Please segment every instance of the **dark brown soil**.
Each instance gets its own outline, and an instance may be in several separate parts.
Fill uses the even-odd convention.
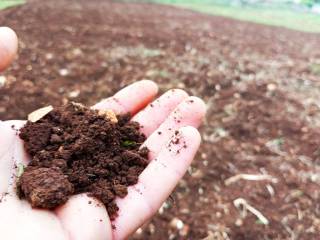
[[[115,202],[116,197],[124,198],[127,194],[127,187],[137,183],[140,174],[148,164],[147,157],[149,151],[145,148],[140,148],[145,139],[144,135],[139,132],[139,124],[130,120],[130,115],[118,116],[118,122],[112,121],[101,111],[89,109],[79,104],[70,103],[62,107],[55,108],[42,118],[35,122],[28,121],[26,125],[20,130],[20,136],[24,141],[24,146],[32,159],[19,179],[18,184],[19,195],[26,198],[33,207],[52,209],[66,202],[72,194],[86,193],[99,199],[106,207],[111,218],[115,218],[118,208]]]
[[[5,74],[7,81],[0,89],[0,119],[26,118],[27,114],[41,106],[53,104],[58,106],[67,101],[77,101],[90,105],[112,94],[121,87],[146,77],[157,82],[162,90],[178,87],[203,98],[208,104],[207,120],[201,130],[203,141],[200,151],[193,164],[170,198],[155,217],[135,234],[131,239],[200,239],[209,235],[217,239],[309,239],[320,240],[320,137],[320,70],[320,35],[297,32],[282,28],[272,27],[201,14],[172,7],[150,4],[118,3],[101,0],[51,0],[41,1],[35,0],[22,6],[0,12],[0,23],[15,28],[21,40],[19,58]],[[243,198],[252,206],[261,212],[270,222],[265,226],[249,211],[246,216],[233,204],[236,198]],[[239,180],[227,185],[225,183],[229,178],[243,173],[250,174],[269,174],[278,181],[257,181]]]

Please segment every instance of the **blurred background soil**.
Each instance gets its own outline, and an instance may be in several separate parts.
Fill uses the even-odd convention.
[[[23,5],[0,11],[0,24],[12,27],[20,38],[19,56],[10,69],[2,74],[0,84],[0,119],[25,119],[28,113],[46,104],[58,105],[70,101],[75,101],[90,105],[109,96],[127,84],[143,79],[151,79],[157,82],[163,92],[171,88],[183,88],[190,94],[202,97],[208,103],[208,113],[205,122],[201,128],[203,143],[195,161],[172,195],[151,221],[136,232],[132,239],[201,239],[208,236],[212,239],[320,239],[320,150],[319,146],[320,112],[320,35],[228,19],[162,5],[142,3],[123,3],[99,0],[48,0],[44,1],[34,0]],[[245,207],[236,205],[242,198],[268,220],[267,225]]]

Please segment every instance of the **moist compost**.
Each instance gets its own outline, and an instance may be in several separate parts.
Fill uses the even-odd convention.
[[[20,197],[28,200],[33,207],[52,209],[66,202],[72,194],[86,193],[100,200],[106,207],[111,220],[115,218],[118,210],[115,200],[117,196],[121,198],[126,197],[128,186],[136,184],[140,174],[148,164],[147,158],[148,152],[147,148],[140,148],[145,139],[144,135],[139,132],[140,127],[137,122],[130,121],[130,115],[128,114],[111,118],[106,111],[93,110],[78,104],[70,103],[61,107],[55,108],[40,119],[34,122],[28,121],[20,132],[20,137],[24,142],[24,146],[27,152],[32,158],[30,162],[20,177],[18,183],[18,192]]]

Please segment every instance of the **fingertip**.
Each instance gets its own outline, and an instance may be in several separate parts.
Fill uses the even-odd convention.
[[[141,80],[139,81],[134,83],[124,88],[114,95],[114,98],[118,100],[118,101],[126,111],[126,112],[130,112],[134,114],[143,108],[154,99],[158,92],[158,87],[156,83],[150,80]]]
[[[198,148],[201,142],[201,136],[199,132],[195,127],[191,126],[184,126],[179,129],[180,134],[186,139],[187,139],[192,142],[192,146],[196,148]]]
[[[117,92],[114,96],[103,100],[93,106],[93,108],[98,109],[110,109],[114,111],[118,114],[130,113],[133,115],[142,109],[148,104],[152,101],[157,94],[158,88],[157,84],[150,80],[143,80],[133,83]]]
[[[177,96],[181,97],[183,100],[183,98],[187,98],[189,96],[187,92],[181,89],[175,88],[177,89],[171,89],[170,91],[176,95]]]
[[[142,127],[141,132],[148,136],[152,134],[166,119],[178,105],[188,97],[188,94],[184,90],[178,89],[171,89],[166,92],[158,98],[151,103],[144,109],[136,115],[131,120],[139,122]]]
[[[18,39],[16,33],[11,29],[7,27],[0,27],[0,70],[3,70],[10,64],[14,57],[17,51],[18,45]]]
[[[9,52],[15,53],[17,49],[18,43],[18,39],[16,34],[11,28],[7,27],[0,27],[0,40],[1,44],[3,41],[3,46],[5,46],[9,49],[7,50],[12,50]]]
[[[158,93],[159,88],[158,86],[154,81],[146,79],[142,79],[144,80],[141,80],[135,83],[138,84],[144,85],[143,86],[147,89],[149,90],[147,91],[151,91],[156,94]]]
[[[196,110],[198,115],[200,118],[204,118],[206,113],[207,109],[206,103],[200,98],[195,96],[191,96],[186,100],[188,104],[193,105],[191,104],[195,105],[197,110]]]

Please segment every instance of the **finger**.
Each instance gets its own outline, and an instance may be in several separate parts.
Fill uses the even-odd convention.
[[[89,197],[85,194],[80,194],[74,196],[69,199],[67,203],[57,209],[56,212],[69,236],[70,239],[75,240],[107,240],[112,239],[112,233],[110,221],[106,210],[104,206],[94,198]]]
[[[105,99],[93,106],[93,108],[98,109],[111,109],[118,114],[123,114],[128,113],[134,114],[146,106],[150,102],[152,101],[157,94],[158,90],[158,86],[153,82],[149,80],[143,80],[134,83],[128,86],[121,90],[112,97]]]
[[[150,160],[154,158],[168,141],[175,131],[182,127],[187,126],[192,126],[196,128],[201,124],[205,115],[206,111],[206,106],[204,102],[199,98],[191,96],[186,99],[176,107],[176,108],[169,116],[151,136],[145,141],[144,146],[147,146],[149,150],[149,158]],[[148,119],[152,118],[152,116],[149,116]]]
[[[16,34],[10,28],[4,27],[0,27],[0,71],[4,70],[12,61],[17,51],[18,42]]]
[[[17,166],[21,163],[25,165],[27,162],[28,158],[23,148],[23,141],[19,138],[17,130],[24,124],[24,121],[7,121],[5,122],[0,122],[0,134],[1,132],[0,139],[0,196],[6,193],[14,187],[14,183],[16,175],[17,170]]]
[[[141,132],[147,136],[151,135],[161,124],[168,116],[182,101],[188,97],[188,95],[185,91],[178,89],[174,89],[168,91],[156,100],[150,104],[143,110],[135,115],[132,120],[140,123],[141,127],[142,125]]]
[[[200,144],[201,138],[199,133],[194,127],[185,127],[180,129],[179,133],[173,137],[165,147],[163,147],[156,160],[152,161],[142,173],[139,178],[139,182],[134,186],[129,188],[127,197],[123,199],[118,199],[117,203],[119,207],[119,215],[114,222],[114,239],[124,239],[133,232],[155,213],[170,194],[178,182],[183,176],[195,155]]]

